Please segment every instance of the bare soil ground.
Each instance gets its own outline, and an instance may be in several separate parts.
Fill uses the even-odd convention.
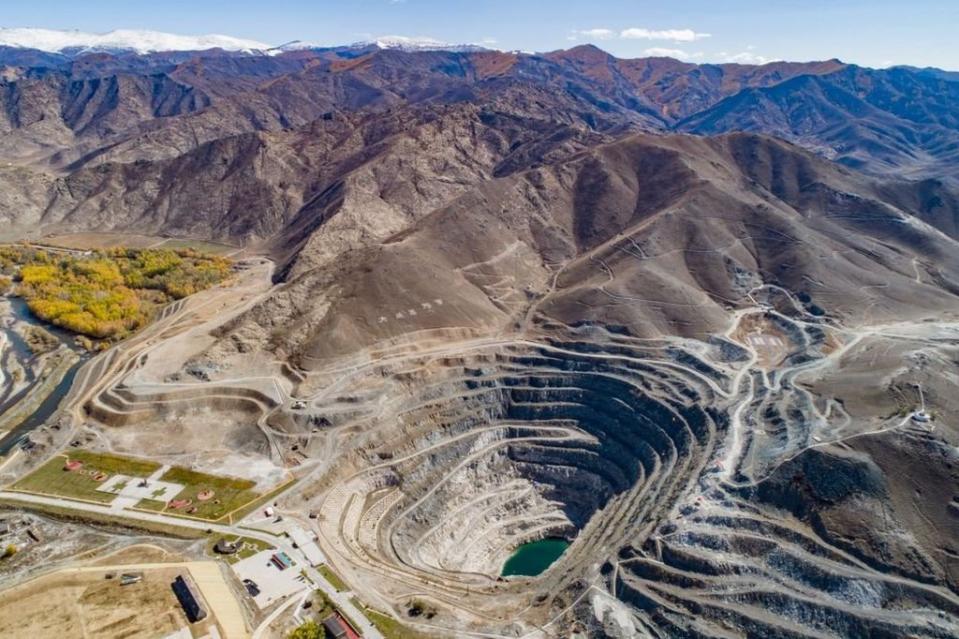
[[[143,571],[143,581],[129,586],[121,586],[115,570],[94,570],[83,572],[68,570],[39,578],[4,592],[0,600],[0,637],[54,637],[65,636],[104,639],[130,639],[163,636],[189,625],[169,584],[184,569],[173,567]],[[193,627],[195,636],[202,636],[214,621],[206,620]],[[114,579],[105,579],[107,573],[114,574]]]
[[[47,571],[63,562],[94,556],[122,540],[105,531],[78,524],[53,520],[16,510],[1,509],[0,514],[0,525],[7,527],[8,533],[0,539],[4,547],[10,543],[18,549],[16,553],[0,562],[0,583],[5,585],[17,583]]]
[[[761,314],[745,315],[731,337],[737,341],[748,345],[757,352],[757,365],[768,369],[780,364],[783,360],[795,347],[785,333],[774,325],[768,318]]]
[[[81,250],[113,248],[119,247],[130,248],[165,248],[176,249],[191,248],[209,253],[220,254],[225,254],[237,251],[237,247],[209,241],[195,240],[147,235],[119,233],[76,233],[46,236],[37,242],[53,246]]]

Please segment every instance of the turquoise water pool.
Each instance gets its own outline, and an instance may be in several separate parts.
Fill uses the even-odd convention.
[[[570,545],[565,539],[548,538],[524,544],[516,549],[513,554],[505,563],[502,570],[502,576],[535,576],[541,574],[561,556]]]

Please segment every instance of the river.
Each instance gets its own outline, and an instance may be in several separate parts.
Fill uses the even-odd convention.
[[[46,396],[35,411],[14,427],[0,436],[0,456],[5,456],[22,441],[25,436],[42,425],[55,414],[61,402],[69,391],[78,370],[90,357],[89,353],[75,344],[74,335],[68,332],[37,320],[30,312],[23,299],[15,297],[6,297],[16,321],[42,327],[59,339],[61,343],[80,355],[80,359],[70,367],[50,394]],[[13,352],[8,356],[25,357],[24,363],[33,357],[27,346],[15,331],[9,330],[6,334],[11,341]],[[29,389],[25,389],[12,398],[6,398],[1,409],[6,410],[12,408],[16,402],[11,400],[23,399]],[[29,370],[29,366],[24,366],[24,370]]]

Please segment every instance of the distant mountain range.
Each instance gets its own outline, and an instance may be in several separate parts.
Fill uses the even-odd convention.
[[[32,28],[0,28],[0,46],[15,47],[69,55],[76,55],[94,52],[126,52],[145,53],[179,51],[198,51],[216,49],[247,52],[270,49],[269,45],[254,41],[219,35],[186,36],[146,30],[117,30],[100,34],[83,32]]]
[[[371,40],[338,47],[306,42],[298,40],[275,46],[256,41],[215,34],[187,36],[147,30],[116,30],[101,34],[84,32],[31,28],[0,28],[0,46],[34,50],[72,57],[93,53],[134,53],[138,54],[180,52],[188,51],[197,52],[216,50],[254,55],[276,55],[284,52],[309,49],[362,48],[373,46],[384,49],[398,49],[408,51],[472,51],[485,50],[482,46],[470,44],[456,45],[425,37],[383,36]]]
[[[0,47],[0,157],[0,217],[10,227],[124,228],[192,234],[236,242],[280,241],[290,223],[357,163],[380,152],[381,146],[368,144],[352,159],[332,159],[331,150],[359,133],[390,145],[386,130],[451,119],[492,125],[510,148],[496,151],[489,177],[503,176],[537,167],[633,133],[715,135],[738,132],[772,135],[798,145],[825,158],[875,176],[956,184],[959,179],[959,84],[949,72],[903,67],[875,70],[831,60],[802,63],[697,65],[666,58],[620,59],[590,45],[542,54],[490,51],[468,46],[448,49],[440,42],[393,39],[325,48],[297,42],[266,50],[264,44],[212,36],[179,39],[148,32],[116,32],[102,36],[31,30],[3,30],[0,40],[42,48]],[[271,166],[258,166],[263,157],[275,157]],[[165,51],[212,45],[217,49]],[[128,47],[119,53],[96,47]]]

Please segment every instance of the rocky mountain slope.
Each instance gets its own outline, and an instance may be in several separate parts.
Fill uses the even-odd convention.
[[[398,110],[418,113],[473,105],[476,127],[491,118],[521,122],[517,128],[547,129],[559,125],[614,137],[630,131],[685,131],[705,135],[742,130],[776,135],[871,174],[955,180],[959,85],[946,76],[901,68],[880,71],[854,67],[835,61],[805,64],[775,63],[759,67],[736,65],[691,65],[668,59],[619,60],[591,46],[542,55],[478,51],[408,51],[371,46],[322,49],[297,49],[269,55],[222,51],[153,53],[145,55],[98,53],[67,57],[21,48],[0,49],[0,180],[4,185],[0,218],[13,225],[69,225],[65,228],[157,229],[162,217],[164,232],[202,235],[242,242],[264,240],[280,229],[271,222],[250,225],[237,218],[244,214],[220,193],[192,200],[189,208],[178,203],[159,175],[178,175],[179,188],[205,188],[182,178],[199,157],[217,156],[223,166],[242,167],[252,149],[262,147],[281,155],[300,155],[299,140],[332,121],[348,121],[353,135],[379,117],[384,123],[377,134],[383,139]],[[314,174],[308,182],[281,175],[287,167],[271,162],[263,170],[276,171],[284,186],[271,185],[262,193],[290,220],[304,202],[320,194],[309,189],[322,181]],[[544,161],[535,145],[523,147],[525,164]],[[192,221],[181,225],[169,218],[181,215]],[[20,194],[24,183],[30,184],[30,197]],[[122,201],[122,214],[111,202]],[[290,189],[305,191],[291,198]]]
[[[777,140],[744,134],[707,138],[637,134],[579,151],[590,139],[570,140],[555,162],[492,177],[497,148],[482,144],[502,133],[491,128],[472,138],[463,129],[443,130],[449,141],[418,148],[408,138],[353,172],[317,202],[304,206],[285,245],[292,256],[285,273],[288,285],[231,329],[229,344],[244,349],[271,349],[303,366],[412,331],[467,326],[482,330],[509,325],[530,298],[544,297],[525,318],[529,325],[597,323],[647,337],[674,335],[705,339],[729,324],[732,309],[754,287],[769,282],[803,295],[809,305],[849,324],[923,316],[956,308],[959,291],[959,262],[955,258],[957,191],[927,183],[883,182],[868,178]],[[455,291],[454,311],[391,320],[414,300],[431,298],[431,290]],[[431,125],[410,133],[413,138],[438,135]],[[423,208],[424,197],[445,202],[435,209]],[[416,168],[439,160],[441,173]],[[917,269],[931,274],[923,284],[916,284]],[[438,155],[433,149],[455,145],[453,153]],[[388,300],[390,290],[404,290],[402,299]],[[874,287],[882,289],[882,304],[877,308]]]

